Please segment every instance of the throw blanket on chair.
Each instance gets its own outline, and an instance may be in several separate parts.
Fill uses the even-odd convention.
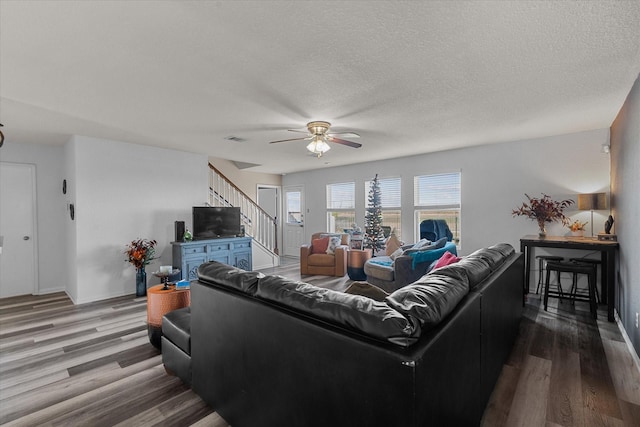
[[[452,241],[453,235],[448,226],[445,220],[441,219],[430,219],[420,222],[420,239],[425,238],[431,241],[436,241],[443,237],[447,237],[447,241]]]

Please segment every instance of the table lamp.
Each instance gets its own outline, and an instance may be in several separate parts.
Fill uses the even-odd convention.
[[[578,210],[591,210],[591,236],[594,237],[593,230],[593,210],[603,210],[608,208],[607,203],[607,198],[606,193],[591,193],[587,194],[578,194]]]

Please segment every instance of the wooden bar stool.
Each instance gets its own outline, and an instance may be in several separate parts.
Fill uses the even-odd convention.
[[[592,264],[584,264],[569,262],[556,262],[552,261],[547,263],[546,270],[546,274],[544,300],[544,309],[547,310],[548,297],[559,295],[562,299],[562,293],[558,294],[550,293],[549,288],[550,271],[556,271],[558,274],[563,273],[570,273],[574,276],[569,298],[573,301],[588,301],[590,304],[590,311],[594,319],[597,319],[597,304],[595,292],[596,272],[596,266]],[[577,274],[585,274],[588,278],[588,298],[577,294]],[[558,288],[562,289],[560,283]]]
[[[572,262],[587,264],[589,264],[593,265],[596,270],[596,279],[597,277],[597,270],[598,266],[601,266],[601,260],[596,259],[582,258],[570,258],[569,260]],[[600,293],[596,285],[595,290],[597,303],[601,303]]]
[[[535,257],[538,259],[538,265],[539,277],[536,289],[536,294],[538,294],[540,287],[544,284],[543,277],[544,267],[548,261],[563,261],[563,257],[555,256],[540,255]],[[558,272],[557,275],[557,282],[560,283],[560,277]]]

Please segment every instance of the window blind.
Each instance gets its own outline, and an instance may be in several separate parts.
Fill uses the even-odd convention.
[[[392,208],[401,209],[401,177],[393,177],[391,178],[379,178],[378,182],[380,190],[381,208]],[[369,194],[373,180],[369,181],[365,181],[365,207],[370,208],[369,198]]]
[[[355,182],[348,182],[346,183],[336,183],[327,185],[326,190],[327,209],[355,209]]]
[[[461,203],[461,197],[460,172],[452,173],[430,175],[414,176],[414,205],[417,207],[427,207],[432,209],[455,208],[459,208]]]

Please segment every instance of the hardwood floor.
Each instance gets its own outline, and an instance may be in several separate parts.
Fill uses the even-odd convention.
[[[177,378],[167,375],[163,367],[160,354],[148,341],[146,327],[146,299],[127,296],[94,303],[74,306],[63,292],[41,296],[28,296],[0,299],[0,424],[15,426],[57,425],[72,426],[203,426],[228,427],[227,423]],[[566,302],[559,304],[554,299],[548,312],[541,310],[538,295],[532,294],[528,299],[517,342],[496,386],[483,418],[482,426],[640,426],[640,373],[616,325],[605,321],[607,315],[602,311],[597,322],[589,317],[587,303],[576,303],[575,308]],[[343,290],[352,282],[346,277],[306,276],[305,281],[336,290]],[[298,263],[285,260],[283,266],[262,271],[300,279]]]

